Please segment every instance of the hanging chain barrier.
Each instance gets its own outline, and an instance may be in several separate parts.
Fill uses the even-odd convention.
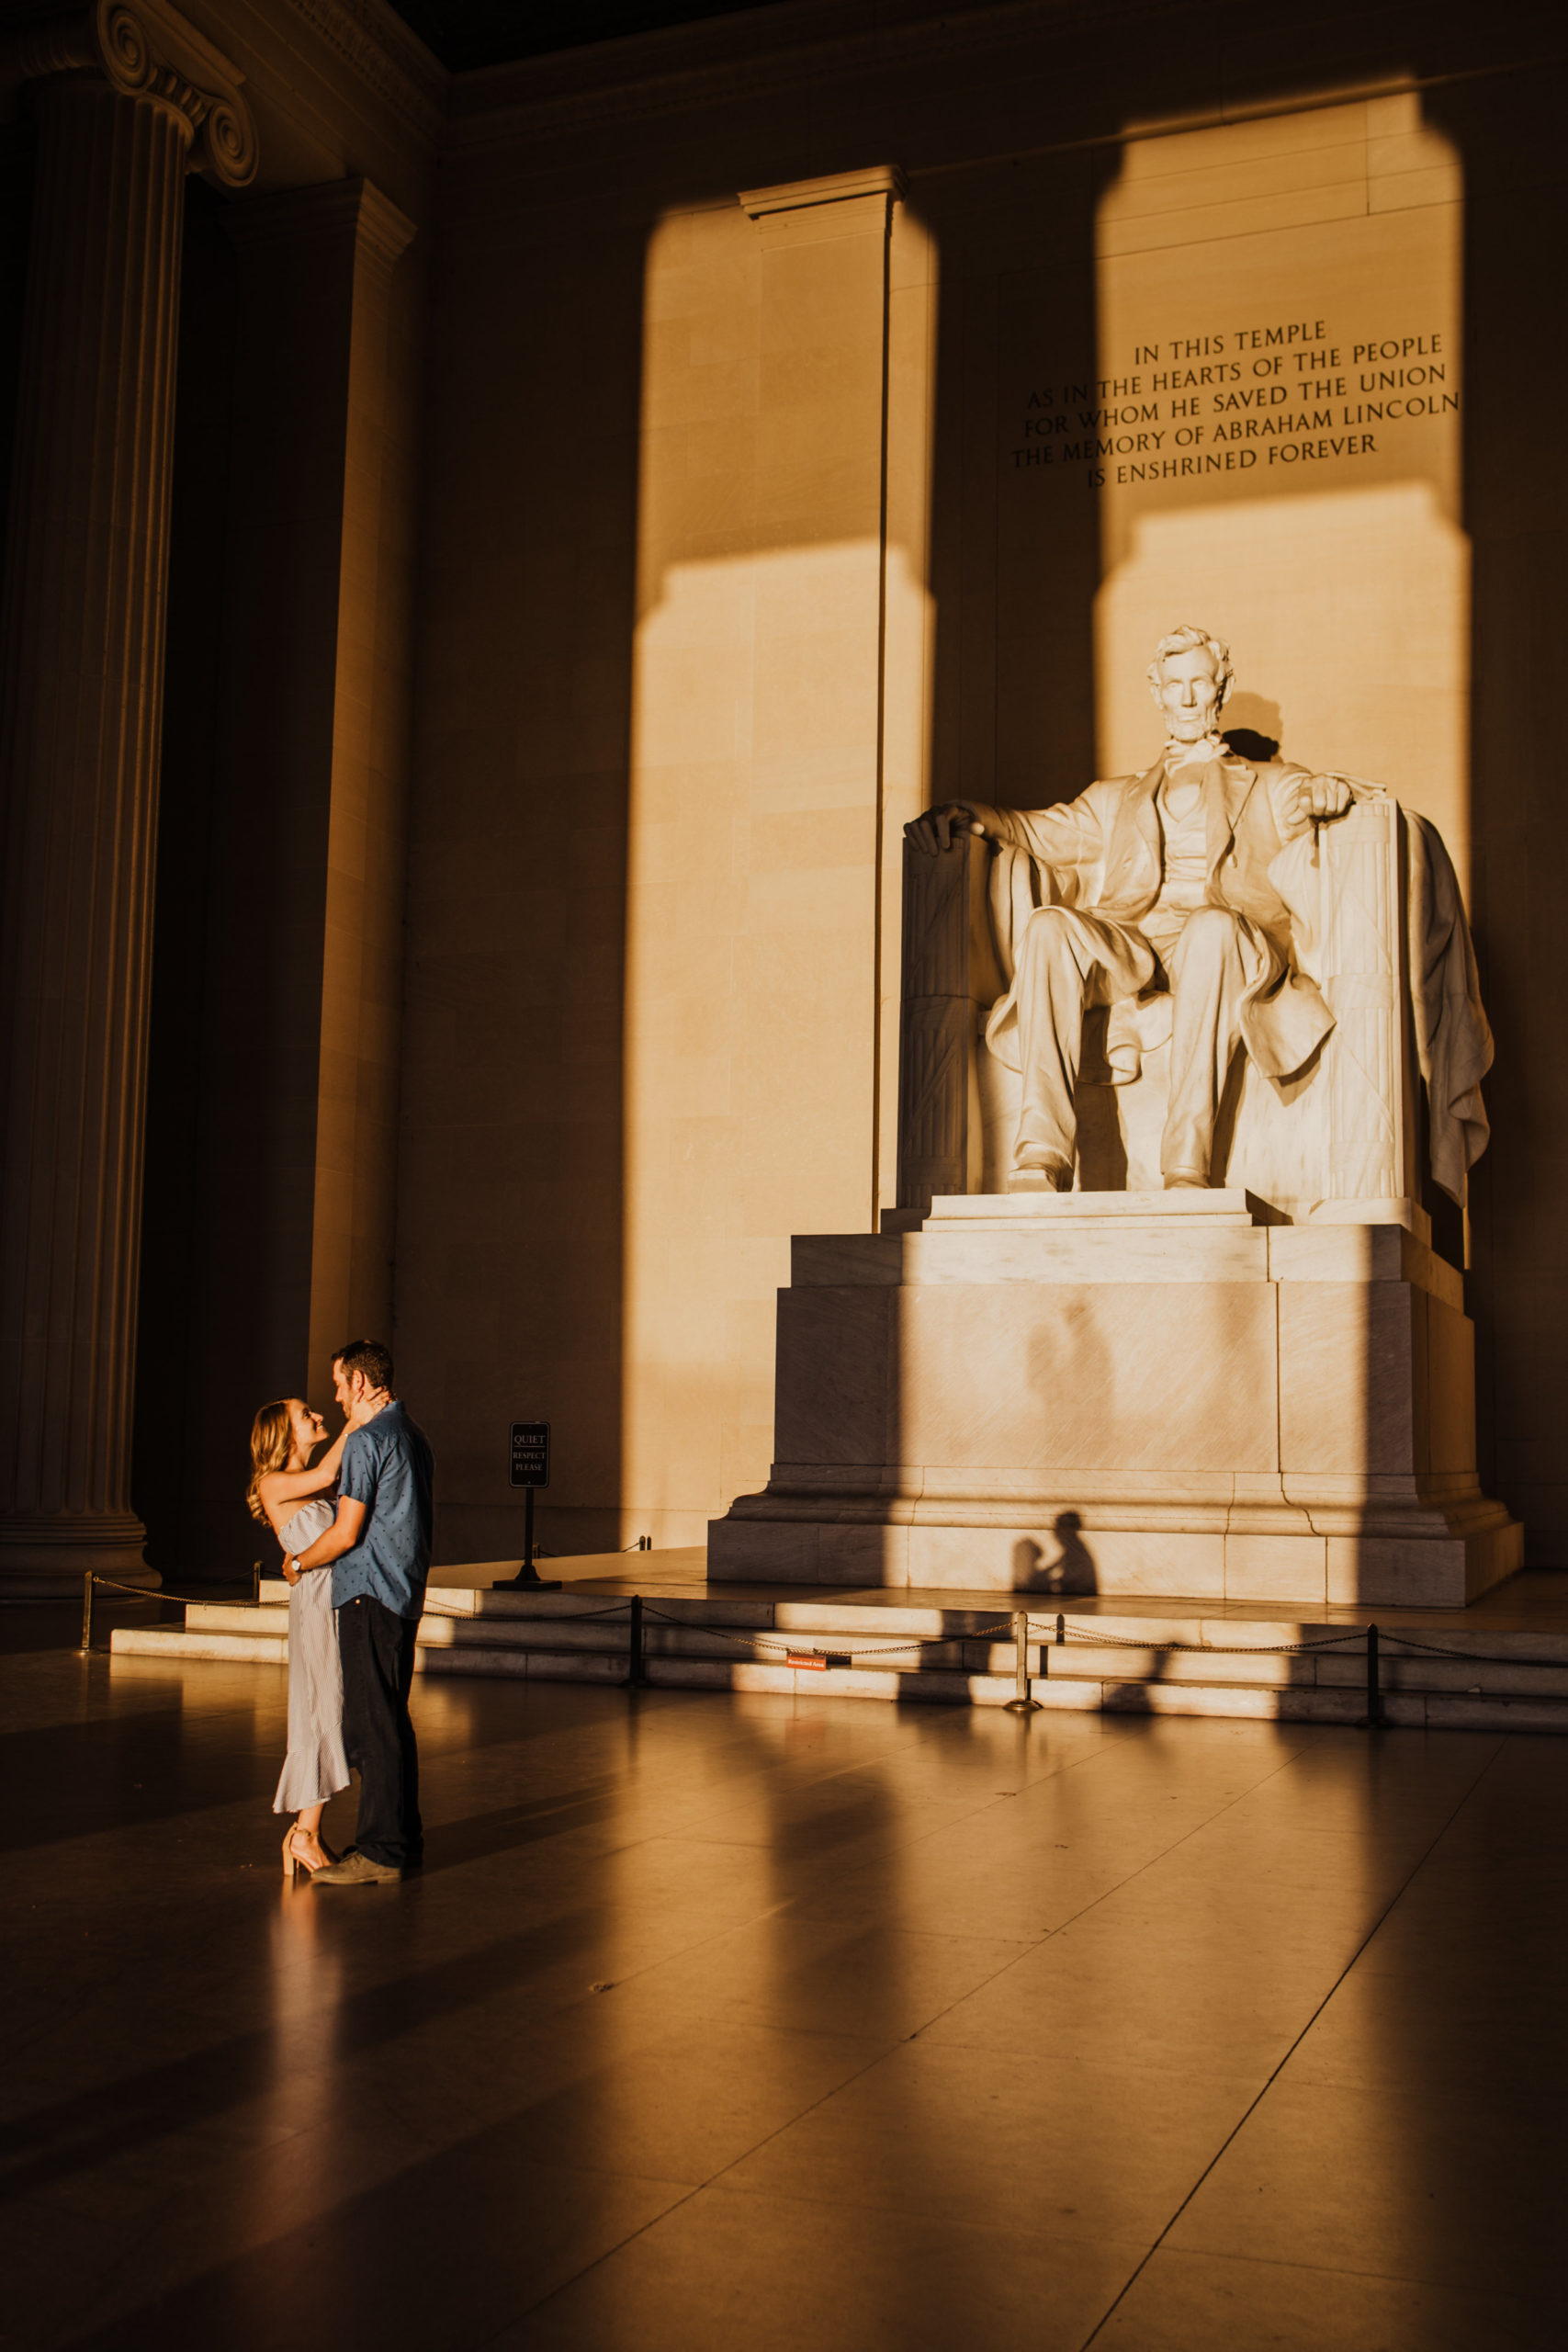
[[[1380,1647],[1379,1628],[1375,1623],[1369,1625],[1366,1634],[1366,1714],[1361,1723],[1364,1728],[1386,1728],[1388,1721],[1382,1699],[1380,1674]]]
[[[1464,1666],[1550,1667],[1554,1663],[1456,1649],[1387,1629],[1375,1622],[1315,1639],[1268,1644],[1146,1639],[1069,1623],[1062,1611],[1048,1624],[1037,1624],[1026,1611],[954,1634],[915,1637],[895,1645],[858,1645],[842,1650],[795,1646],[766,1634],[748,1634],[673,1615],[643,1600],[638,1606],[633,1680],[647,1683],[642,1629],[645,1615],[686,1632],[701,1633],[749,1652],[759,1660],[807,1670],[849,1669],[868,1662],[1012,1635],[1015,1648],[1015,1696],[1007,1703],[1010,1713],[1033,1713],[1043,1704],[1030,1695],[1029,1644],[1039,1639],[1039,1679],[1049,1679],[1049,1645],[1106,1647],[1155,1655],[1179,1654],[1198,1657],[1303,1657],[1320,1652],[1350,1657],[1359,1645],[1366,1661],[1366,1711],[1361,1728],[1389,1728],[1382,1690],[1382,1651],[1389,1644]]]
[[[1366,1665],[1366,1711],[1361,1728],[1388,1728],[1382,1683],[1382,1654],[1387,1645],[1461,1665],[1551,1668],[1557,1662],[1456,1649],[1372,1623],[1312,1640],[1268,1644],[1152,1639],[1069,1623],[1062,1611],[1048,1623],[1036,1623],[1026,1609],[951,1634],[910,1637],[894,1644],[858,1643],[829,1649],[766,1631],[746,1632],[671,1613],[637,1593],[597,1608],[551,1609],[546,1623],[592,1623],[625,1616],[628,1619],[627,1684],[637,1689],[649,1686],[647,1627],[650,1619],[682,1633],[700,1634],[746,1653],[757,1662],[808,1671],[851,1670],[863,1665],[1012,1636],[1015,1693],[1006,1707],[1020,1715],[1039,1712],[1043,1702],[1031,1696],[1031,1680],[1049,1679],[1049,1647],[1085,1646],[1164,1656],[1256,1657],[1303,1657],[1321,1652],[1348,1657],[1360,1645]],[[95,1589],[99,1589],[144,1601],[208,1607],[211,1601],[129,1584],[89,1570],[84,1574],[82,1652],[92,1650]],[[259,1608],[262,1564],[253,1568],[253,1600],[248,1605]],[[1039,1644],[1038,1675],[1030,1676],[1030,1645]],[[430,1613],[468,1618],[469,1611],[437,1609]]]
[[[91,1571],[83,1572],[83,1628],[81,1648],[84,1653],[92,1649],[95,1589],[99,1589],[145,1602],[170,1603],[186,1607],[221,1605],[234,1607],[254,1607],[261,1605],[259,1598],[260,1563],[253,1568],[253,1596],[250,1601],[214,1603],[212,1596],[199,1597],[175,1594],[164,1589],[134,1585]]]

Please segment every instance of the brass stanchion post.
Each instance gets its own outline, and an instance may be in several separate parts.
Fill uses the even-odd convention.
[[[1380,1657],[1380,1637],[1378,1625],[1374,1623],[1367,1627],[1366,1646],[1366,1714],[1360,1728],[1385,1728],[1389,1725],[1381,1693]]]
[[[1028,1642],[1029,1638],[1029,1619],[1027,1611],[1014,1612],[1013,1621],[1016,1651],[1015,1667],[1015,1697],[1006,1703],[1008,1711],[1023,1714],[1039,1710],[1041,1703],[1032,1700],[1030,1691]]]

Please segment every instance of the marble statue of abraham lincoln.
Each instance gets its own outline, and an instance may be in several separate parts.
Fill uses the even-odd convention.
[[[1160,1154],[1166,1187],[1208,1185],[1220,1102],[1235,1053],[1242,1047],[1265,1075],[1280,1081],[1303,1070],[1335,1023],[1318,987],[1296,964],[1289,909],[1269,876],[1275,859],[1317,823],[1344,814],[1355,797],[1349,781],[1275,760],[1258,764],[1235,756],[1216,728],[1233,678],[1228,647],[1201,629],[1187,627],[1161,639],[1148,677],[1168,732],[1162,756],[1145,774],[1096,782],[1072,802],[1030,812],[958,801],[930,811],[907,829],[919,847],[935,854],[964,826],[1029,860],[1043,902],[1013,926],[1013,978],[986,1024],[989,1049],[1022,1078],[1010,1189],[1072,1189],[1076,1144],[1075,1098],[1086,1009],[1122,1008],[1168,991],[1172,1024],[1168,1105]]]

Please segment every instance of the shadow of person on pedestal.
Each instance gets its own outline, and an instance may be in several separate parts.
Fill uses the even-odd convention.
[[[1072,1595],[1096,1594],[1100,1589],[1094,1556],[1082,1537],[1082,1515],[1069,1509],[1059,1513],[1052,1529],[1060,1548],[1055,1557],[1047,1561],[1042,1546],[1031,1538],[1020,1538],[1013,1547],[1013,1589]]]

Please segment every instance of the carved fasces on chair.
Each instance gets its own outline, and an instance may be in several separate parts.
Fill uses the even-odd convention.
[[[1314,1066],[1273,1094],[1256,1070],[1247,1069],[1230,1161],[1232,1179],[1301,1215],[1341,1202],[1419,1200],[1423,1185],[1415,1148],[1414,1042],[1405,942],[1404,817],[1393,797],[1369,792],[1348,811],[1292,845],[1271,869],[1290,910],[1300,966],[1319,986],[1336,1021]]]
[[[960,1193],[981,1189],[980,1124],[975,1088],[976,1037],[984,1009],[1001,992],[986,904],[988,852],[976,836],[959,833],[947,851],[931,855],[905,845],[898,1207],[924,1216],[934,1193]]]
[[[1328,1087],[1328,1159],[1323,1197],[1329,1199],[1399,1199],[1413,1193],[1407,1134],[1411,1061],[1407,985],[1403,968],[1402,814],[1392,797],[1359,802],[1345,818],[1320,829],[1319,853],[1324,867],[1322,986],[1337,1024],[1324,1050],[1324,1076]]]

